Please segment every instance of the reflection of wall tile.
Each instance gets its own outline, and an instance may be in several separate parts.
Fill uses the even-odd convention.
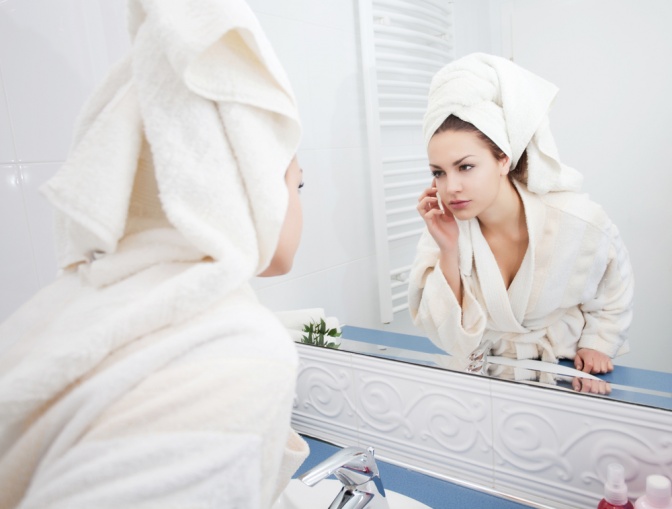
[[[248,0],[247,3],[255,12],[255,14],[268,14],[278,16],[282,16],[288,19],[303,21],[303,4],[304,0],[284,0],[280,2],[276,0]]]
[[[355,26],[357,1],[351,0],[284,0],[280,2],[276,0],[248,0],[248,5],[258,14],[268,14],[324,27],[354,32]]]
[[[328,316],[335,316],[342,323],[374,328],[378,326],[379,320],[375,274],[375,260],[373,256],[333,267],[296,278],[292,273],[282,278],[258,278],[252,281],[262,304],[274,310],[283,310],[307,308],[323,308]]]
[[[360,63],[358,54],[357,37],[355,33],[307,24],[304,36],[309,49],[306,65],[311,86],[311,112],[315,133],[315,148],[330,148],[361,147],[366,145],[366,128]]]
[[[53,221],[53,211],[49,203],[38,191],[39,187],[58,170],[61,164],[49,163],[41,164],[21,165],[20,170],[22,178],[22,188],[28,222],[30,230],[32,244],[34,251],[40,285],[46,285],[55,279],[57,268],[54,242]]]
[[[368,218],[371,214],[369,175],[366,169],[366,153],[360,148],[349,148],[345,149],[329,149],[299,152],[299,161],[304,171],[305,186],[300,197],[304,213],[304,225],[302,241],[297,254],[293,276],[295,277],[356,260],[374,254],[373,226]]]
[[[0,164],[15,162],[16,159],[9,115],[4,89],[2,73],[2,69],[0,65]]]
[[[69,145],[75,118],[85,98],[91,91],[93,84],[93,76],[88,52],[90,47],[86,32],[81,3],[74,0],[8,0],[0,4],[0,60],[16,147],[18,161],[51,161],[64,159]]]
[[[96,7],[98,10],[96,18],[91,14],[91,18],[96,20],[98,26],[104,35],[104,39],[107,59],[103,63],[108,65],[121,59],[128,51],[130,47],[130,40],[126,24],[126,14],[127,0],[99,0],[91,3],[90,11],[95,12]]]
[[[38,277],[36,273],[29,229],[23,203],[21,177],[18,167],[11,165],[0,166],[0,232],[2,232],[2,247],[0,251],[0,323],[14,311],[34,293],[39,287]]]
[[[303,0],[302,19],[311,23],[322,26],[355,33],[357,14],[356,10],[359,2],[356,1],[332,0]]]

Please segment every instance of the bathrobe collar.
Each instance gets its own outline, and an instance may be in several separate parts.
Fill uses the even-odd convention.
[[[494,256],[482,233],[478,220],[474,218],[466,221],[458,221],[460,232],[459,240],[460,260],[460,269],[463,276],[471,278],[473,268],[476,267],[484,298],[490,319],[498,330],[522,334],[530,331],[521,325],[529,302],[535,265],[535,247],[541,233],[540,229],[544,222],[545,209],[538,196],[528,191],[525,186],[514,180],[514,184],[522,200],[526,220],[529,242],[523,261],[507,292],[500,270]]]

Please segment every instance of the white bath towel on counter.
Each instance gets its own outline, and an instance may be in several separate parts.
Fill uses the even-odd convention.
[[[308,451],[289,426],[297,365],[295,346],[276,317],[257,303],[246,282],[268,266],[276,247],[288,203],[284,173],[299,145],[300,127],[295,103],[287,78],[251,10],[241,0],[129,0],[132,49],[89,100],[80,119],[70,154],[62,170],[42,189],[57,211],[58,258],[63,274],[0,326],[0,507],[134,507],[268,507]],[[228,491],[232,474],[241,485]]]

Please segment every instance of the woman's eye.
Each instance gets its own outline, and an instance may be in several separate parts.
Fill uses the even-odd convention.
[[[445,174],[443,170],[432,170],[432,176],[435,178],[439,178]]]
[[[300,190],[304,187],[305,183],[303,181],[299,184],[298,189]]]
[[[467,171],[471,170],[474,166],[475,165],[466,164],[459,166],[460,171]]]

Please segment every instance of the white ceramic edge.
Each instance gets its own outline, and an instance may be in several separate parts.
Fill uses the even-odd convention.
[[[525,503],[534,507],[575,508],[594,507],[602,496],[602,485],[608,462],[617,461],[624,465],[631,499],[643,494],[646,476],[655,473],[672,477],[672,412],[544,388],[525,386],[497,380],[297,344],[301,360],[292,423],[298,432],[339,445],[375,446],[378,458],[403,467]]]

